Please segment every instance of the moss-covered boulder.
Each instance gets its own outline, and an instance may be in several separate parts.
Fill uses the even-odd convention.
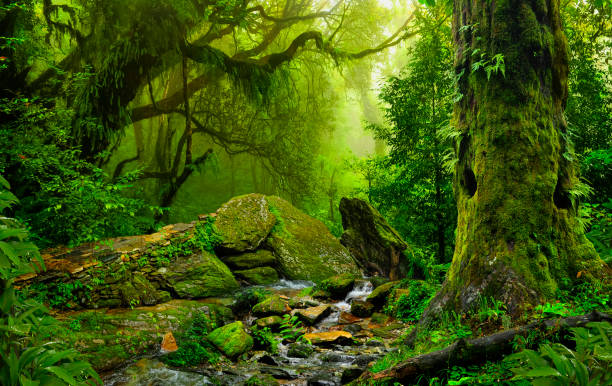
[[[373,304],[366,301],[357,300],[353,300],[351,303],[351,314],[352,314],[359,317],[367,317],[371,316],[374,310],[374,306]]]
[[[184,258],[179,258],[169,267],[163,267],[157,270],[156,275],[181,298],[201,298],[229,294],[240,287],[228,267],[214,255],[203,250],[201,253],[191,255]]]
[[[251,336],[244,331],[244,326],[241,321],[237,321],[216,329],[207,335],[207,339],[225,355],[229,358],[233,359],[250,350],[253,346],[253,340]]]
[[[285,277],[292,279],[320,281],[332,276],[344,273],[359,274],[359,268],[350,254],[330,232],[322,222],[303,213],[285,200],[275,196],[268,196],[267,199],[270,210],[276,217],[276,224],[266,241],[266,246],[274,252],[278,261],[278,268]]]
[[[215,223],[215,227],[222,240],[216,249],[221,254],[229,254],[255,250],[266,238],[276,223],[276,217],[269,211],[268,203],[265,196],[260,194],[250,194],[233,198],[218,209]]]
[[[255,320],[254,324],[259,328],[262,329],[267,327],[273,330],[277,329],[281,324],[283,322],[283,318],[277,315],[273,315],[271,316],[265,317]]]
[[[233,271],[233,272],[238,278],[246,281],[251,284],[257,285],[261,285],[274,283],[279,280],[278,274],[276,270],[270,267],[258,267],[253,269]]]
[[[391,227],[378,211],[364,200],[355,198],[351,199],[345,197],[341,199],[339,208],[342,216],[342,223],[344,230],[341,239],[342,244],[351,252],[363,270],[371,275],[377,273],[395,280],[406,275],[407,269],[407,261],[402,253],[409,246],[403,241],[395,229]]]
[[[344,299],[351,290],[355,282],[356,277],[354,274],[346,273],[345,274],[337,275],[329,278],[321,282],[319,286],[322,289],[326,291],[330,294],[332,298],[337,299]]]
[[[401,282],[398,281],[394,281],[392,282],[388,282],[381,285],[375,288],[366,299],[369,302],[373,304],[377,307],[382,307],[386,301],[392,290],[396,286]]]
[[[291,310],[286,301],[281,298],[277,295],[272,295],[267,297],[261,302],[256,304],[252,309],[252,314],[255,316],[262,317],[274,315],[283,315],[289,313]]]
[[[287,356],[294,358],[308,358],[313,354],[314,350],[313,346],[308,344],[300,343],[293,343],[288,346]]]
[[[272,253],[273,252],[263,249],[259,249],[254,252],[247,252],[242,254],[231,256],[222,257],[223,262],[231,268],[241,270],[267,266],[274,266],[276,263],[276,259]]]

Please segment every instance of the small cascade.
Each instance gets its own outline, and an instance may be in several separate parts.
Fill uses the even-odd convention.
[[[308,287],[312,287],[314,284],[313,282],[305,280],[293,280],[281,279],[276,283],[266,288],[277,290],[289,289],[294,290],[300,290]]]
[[[364,300],[370,295],[373,290],[373,284],[368,280],[361,280],[356,282],[353,288],[347,295],[344,300],[335,304],[335,308],[336,307],[342,311],[346,312],[350,311],[350,305],[353,300]]]
[[[319,327],[329,327],[337,324],[339,316],[341,312],[349,312],[351,307],[351,302],[354,300],[365,300],[370,295],[373,290],[373,286],[369,280],[360,280],[356,281],[352,290],[346,295],[345,299],[332,305],[333,307],[333,312],[319,323]]]

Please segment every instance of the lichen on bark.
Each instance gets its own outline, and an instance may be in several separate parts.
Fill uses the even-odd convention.
[[[570,191],[579,181],[577,166],[565,156],[572,149],[567,140],[567,126],[563,116],[567,95],[567,44],[561,25],[558,0],[454,0],[453,35],[456,46],[455,71],[459,75],[458,90],[464,96],[454,107],[453,124],[460,134],[455,146],[457,161],[454,178],[454,189],[457,201],[458,215],[455,253],[445,283],[424,314],[423,321],[428,321],[444,310],[468,312],[484,297],[493,297],[503,301],[512,315],[518,315],[527,307],[553,297],[560,286],[579,276],[584,280],[609,280],[610,270],[598,256],[590,242],[586,238],[577,218],[577,203],[571,198]],[[482,58],[490,60],[497,54],[504,55],[505,73],[492,71],[489,78],[485,70],[473,64]]]

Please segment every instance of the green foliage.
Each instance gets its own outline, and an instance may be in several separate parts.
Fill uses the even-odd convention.
[[[612,384],[612,373],[610,369],[612,365],[612,326],[604,321],[597,323],[589,323],[586,328],[573,328],[572,333],[576,346],[573,350],[559,343],[555,344],[541,344],[538,351],[525,350],[507,357],[506,360],[520,360],[520,365],[511,370],[517,375],[512,379],[528,379],[535,385],[607,385]]]
[[[278,342],[270,328],[266,327],[260,329],[256,329],[252,330],[252,335],[254,339],[256,347],[262,348],[271,353],[274,354],[278,352]]]
[[[0,117],[12,117],[0,124],[0,137],[5,138],[5,143],[0,150],[0,170],[16,189],[16,194],[23,198],[14,213],[31,228],[32,236],[40,246],[61,243],[73,245],[86,241],[92,241],[120,235],[141,234],[153,228],[151,217],[158,209],[145,204],[141,199],[130,198],[125,195],[132,187],[131,182],[138,177],[138,173],[131,173],[111,183],[102,170],[94,165],[81,159],[79,150],[71,145],[70,131],[73,112],[65,109],[47,107],[50,101],[22,98],[0,99]]]
[[[0,357],[0,384],[7,385],[66,384],[73,385],[82,384],[87,378],[102,382],[89,363],[80,360],[80,354],[74,350],[56,350],[57,343],[41,343],[39,334],[42,328],[55,324],[55,320],[47,315],[47,310],[36,301],[19,299],[12,285],[13,280],[21,274],[33,271],[32,259],[38,259],[37,266],[44,268],[37,249],[26,241],[27,234],[14,219],[0,216],[0,233],[2,237],[0,247],[0,286],[2,290],[0,294]],[[17,202],[16,197],[8,193],[9,183],[0,176],[0,212],[5,212],[9,207]]]
[[[392,315],[405,322],[413,322],[418,321],[423,312],[436,292],[436,288],[425,282],[412,280],[408,280],[403,282],[397,287],[402,288],[406,288],[410,291],[407,295],[403,294],[394,301],[391,300],[395,298],[394,291],[391,294],[385,307],[385,312]]]
[[[379,96],[380,101],[386,106],[384,110],[387,125],[369,125],[375,137],[385,142],[390,148],[389,156],[370,159],[368,167],[368,198],[408,242],[424,250],[425,255],[435,254],[438,262],[447,262],[452,254],[456,213],[451,184],[451,176],[446,167],[446,154],[450,149],[449,141],[438,134],[448,126],[452,110],[454,83],[452,72],[452,46],[450,40],[450,30],[446,24],[440,25],[439,17],[443,10],[431,7],[419,15],[418,23],[422,32],[410,52],[410,60],[399,76],[390,78],[385,84]]]
[[[87,296],[88,289],[79,279],[72,282],[61,282],[57,281],[52,283],[34,283],[23,290],[19,292],[21,297],[26,298],[31,298],[42,304],[44,304],[52,308],[63,309],[76,307],[79,303],[79,296]]]
[[[285,314],[283,317],[283,321],[281,322],[280,329],[281,341],[298,341],[305,340],[304,336],[306,329],[302,325],[297,316],[292,316]]]
[[[609,264],[612,262],[612,198],[608,198],[608,202],[588,204],[590,203],[583,203],[580,207],[580,217],[585,228],[586,235],[593,244],[596,250],[604,261]],[[610,165],[612,169],[612,156]]]
[[[215,363],[219,361],[221,356],[213,345],[206,340],[206,335],[217,327],[205,313],[197,313],[194,317],[186,331],[177,337],[178,350],[161,358],[166,364],[177,367],[193,367],[205,363]]]
[[[261,288],[253,287],[249,287],[242,290],[234,297],[234,301],[231,306],[232,309],[235,314],[240,315],[248,312],[252,309],[254,305],[261,302],[266,299],[267,296],[271,294],[271,291]]]

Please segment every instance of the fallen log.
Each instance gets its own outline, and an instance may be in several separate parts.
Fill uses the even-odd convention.
[[[574,327],[581,327],[590,322],[606,321],[612,323],[612,316],[595,311],[589,314],[564,318],[544,320],[539,321],[482,337],[468,340],[460,339],[444,349],[410,358],[388,369],[378,373],[364,372],[355,383],[360,384],[366,384],[370,381],[378,381],[399,382],[403,384],[415,383],[419,377],[425,375],[432,375],[443,369],[454,365],[471,364],[479,364],[487,361],[500,359],[513,351],[512,342],[517,335],[525,336],[531,330],[552,330],[556,332]]]

